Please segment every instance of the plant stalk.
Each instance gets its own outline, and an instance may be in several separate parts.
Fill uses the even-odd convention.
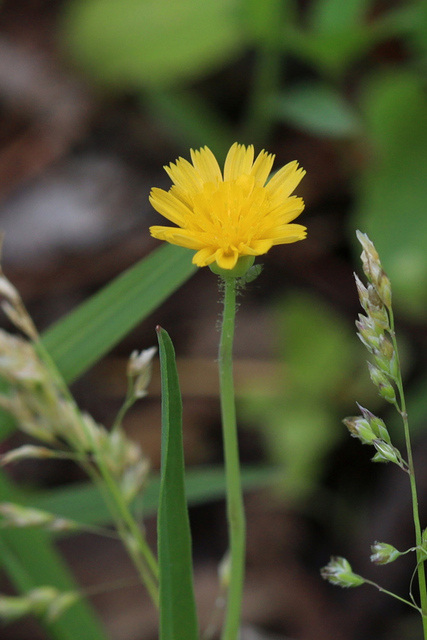
[[[96,483],[115,521],[120,536],[154,604],[158,607],[158,567],[157,562],[138,524],[134,518],[116,482],[102,458],[97,456],[98,473],[89,465],[83,465],[91,479]],[[56,381],[64,397],[68,399],[75,406],[74,400],[66,384],[49,354],[41,341],[35,341],[34,346],[39,356],[43,361]],[[81,424],[89,439],[92,439],[91,433],[86,428],[84,421],[82,419]],[[95,442],[92,450],[96,451]],[[77,415],[80,415],[76,406]]]
[[[394,318],[392,310],[389,308],[390,328],[390,334],[397,360],[398,368],[398,375],[396,379],[396,384],[399,394],[400,404],[396,402],[396,407],[402,417],[407,454],[408,470],[409,475],[416,542],[417,573],[418,577],[420,600],[420,607],[423,624],[423,634],[424,640],[427,640],[427,593],[425,567],[424,563],[425,559],[425,554],[421,548],[422,542],[422,532],[419,513],[417,489],[410,434],[407,410],[397,344],[394,327]]]
[[[233,371],[233,342],[235,325],[236,305],[236,279],[232,277],[224,277],[224,303],[219,355],[220,394],[226,479],[227,516],[228,520],[230,543],[230,569],[226,613],[224,626],[221,638],[225,640],[237,640],[240,626],[244,577],[245,555],[245,517],[241,481],[236,416]]]

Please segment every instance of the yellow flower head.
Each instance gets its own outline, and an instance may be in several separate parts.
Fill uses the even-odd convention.
[[[275,157],[262,150],[254,162],[254,149],[252,145],[248,147],[234,143],[226,156],[223,175],[214,154],[206,147],[196,151],[191,150],[192,164],[182,158],[164,168],[174,184],[168,192],[154,187],[150,194],[150,202],[159,213],[177,226],[151,226],[150,232],[155,238],[194,250],[193,263],[200,267],[216,264],[220,269],[233,270],[240,257],[263,255],[274,245],[296,242],[306,237],[306,227],[298,224],[289,224],[305,209],[302,198],[290,196],[306,172],[294,160],[282,168],[267,182]]]

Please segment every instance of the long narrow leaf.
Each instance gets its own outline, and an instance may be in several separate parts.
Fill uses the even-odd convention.
[[[99,292],[45,332],[43,338],[44,344],[67,382],[73,381],[104,355],[130,331],[180,286],[194,271],[196,267],[191,264],[191,253],[179,247],[165,244],[119,276]]]
[[[82,304],[46,331],[43,336],[44,344],[64,378],[68,383],[73,381],[110,350],[130,331],[190,277],[196,268],[191,262],[188,250],[175,246],[165,244],[135,265],[120,275],[87,301]],[[16,428],[11,416],[0,409],[0,443]]]
[[[51,536],[41,530],[0,530],[0,563],[6,570],[12,582],[17,590],[24,593],[38,586],[52,585],[65,591],[77,589],[69,571],[60,557],[51,544]],[[95,614],[84,600],[79,600],[70,610],[65,612],[56,622],[46,625],[50,638],[57,640],[106,640],[106,636]],[[7,500],[22,501],[22,494],[9,483],[4,475],[0,475],[0,501]]]
[[[31,506],[40,509],[89,525],[96,525],[111,523],[111,516],[105,503],[97,488],[90,481],[78,484],[73,484],[52,489],[31,495]],[[191,469],[186,472],[185,483],[185,490],[188,504],[192,506],[222,499],[225,494],[225,483],[224,470],[222,466],[211,466],[198,469]],[[280,469],[270,466],[255,465],[242,468],[242,486],[245,491],[261,488],[272,484],[280,478]],[[150,517],[157,512],[160,488],[160,479],[159,475],[153,475],[144,492],[143,503],[144,517]]]
[[[160,640],[198,640],[198,627],[193,585],[191,546],[191,538],[184,484],[185,473],[182,432],[182,404],[173,346],[167,332],[158,327],[158,335],[162,385],[162,449],[160,497],[158,515],[158,550],[160,577]]]

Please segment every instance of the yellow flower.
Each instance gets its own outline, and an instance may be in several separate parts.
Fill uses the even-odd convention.
[[[234,143],[226,156],[223,175],[214,154],[206,147],[196,151],[191,150],[192,164],[182,158],[164,168],[174,184],[168,192],[154,187],[150,194],[150,202],[159,213],[177,226],[151,226],[150,232],[155,238],[194,250],[193,263],[200,267],[216,263],[220,269],[232,270],[240,257],[263,255],[274,245],[296,242],[306,237],[306,227],[298,224],[289,224],[305,209],[302,198],[290,196],[306,172],[294,160],[282,168],[267,182],[275,157],[262,150],[254,162],[254,149],[252,145],[247,147]]]

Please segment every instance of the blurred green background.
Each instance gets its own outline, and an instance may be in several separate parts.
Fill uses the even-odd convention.
[[[297,639],[420,638],[413,620],[375,595],[341,594],[319,581],[318,570],[332,553],[346,554],[369,573],[369,544],[384,534],[395,545],[411,546],[409,494],[395,487],[395,471],[369,464],[370,452],[349,439],[340,419],[356,411],[355,400],[384,416],[400,441],[399,429],[370,384],[365,364],[366,355],[352,328],[359,308],[351,271],[360,270],[354,230],[366,232],[375,243],[392,284],[417,453],[422,465],[426,453],[427,199],[427,5],[424,1],[316,0],[2,0],[0,11],[0,226],[5,229],[4,269],[21,291],[40,328],[44,329],[158,245],[148,235],[148,226],[158,219],[147,203],[150,186],[169,187],[162,166],[207,144],[221,161],[234,140],[277,154],[276,168],[296,158],[308,172],[298,191],[307,203],[300,222],[308,226],[307,241],[274,249],[265,257],[263,274],[242,296],[236,349],[243,460],[277,465],[280,473],[272,491],[250,498],[249,521],[269,524],[249,526],[253,584],[277,604],[247,612],[248,620],[266,630]],[[77,398],[107,424],[123,390],[118,379],[125,356],[133,349],[152,345],[154,325],[161,321],[173,337],[183,369],[183,388],[189,404],[187,446],[189,462],[197,466],[221,461],[216,390],[209,367],[216,354],[217,285],[211,273],[202,270],[74,388]],[[225,550],[221,502],[197,508],[193,515],[196,553],[202,566]],[[129,430],[158,463],[157,390],[152,400],[129,420]],[[82,479],[67,467],[48,472],[37,466],[11,472],[17,483],[46,489]],[[113,638],[155,638],[155,627],[126,631],[108,619]],[[388,587],[409,582],[411,567],[387,572]],[[420,495],[426,517],[427,476],[420,471]],[[276,584],[283,584],[271,596],[261,584]],[[75,564],[77,551],[67,549]]]

